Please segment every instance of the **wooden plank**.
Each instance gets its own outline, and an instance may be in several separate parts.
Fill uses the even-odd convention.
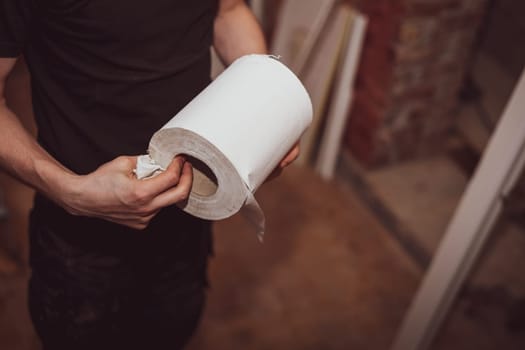
[[[324,179],[328,180],[332,179],[338,157],[343,134],[353,97],[353,91],[356,73],[358,67],[367,25],[367,18],[358,12],[354,12],[354,17],[348,38],[347,46],[343,62],[342,62],[329,110],[326,124],[321,141],[319,152],[315,166],[316,170]]]
[[[326,111],[330,93],[335,77],[340,58],[344,49],[348,30],[351,25],[352,15],[352,11],[349,6],[341,5],[334,9],[326,26],[321,35],[301,78],[311,98],[314,112],[313,115],[312,123],[301,139],[301,154],[297,162],[299,164],[308,164],[312,157],[317,142],[317,138],[320,133],[324,115]]]
[[[311,52],[317,41],[335,4],[336,0],[284,0],[278,15],[271,53],[277,56],[298,75],[300,74],[310,56]]]

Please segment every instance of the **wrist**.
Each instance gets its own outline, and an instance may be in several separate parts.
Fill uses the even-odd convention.
[[[76,174],[59,164],[46,159],[44,160],[35,160],[33,163],[35,171],[37,175],[37,183],[35,187],[42,193],[50,199],[54,201],[65,209],[71,212],[75,205],[80,194],[79,188],[81,176]]]

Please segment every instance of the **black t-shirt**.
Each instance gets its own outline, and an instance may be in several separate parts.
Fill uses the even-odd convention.
[[[68,168],[79,174],[85,174],[120,155],[136,155],[145,153],[151,136],[209,83],[210,76],[209,51],[213,35],[213,23],[217,9],[217,0],[0,0],[0,57],[25,56],[31,75],[33,106],[38,129],[38,140],[49,153]],[[65,217],[65,213],[41,197],[37,202],[36,209],[45,207],[56,215],[55,221],[73,220]]]
[[[1,0],[0,17],[0,57],[15,57],[24,53],[31,73],[34,110],[39,132],[39,141],[57,160],[76,173],[85,174],[119,155],[135,155],[145,153],[151,135],[209,83],[209,48],[212,42],[213,22],[216,12],[216,0],[110,0]]]

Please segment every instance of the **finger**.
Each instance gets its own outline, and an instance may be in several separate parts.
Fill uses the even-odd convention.
[[[140,220],[144,218],[154,217],[158,213],[160,209],[150,209],[147,207],[142,207],[137,210],[131,211],[129,209],[125,211],[124,210],[114,211],[106,211],[102,214],[93,213],[89,216],[95,217],[106,220],[117,220],[120,222]]]
[[[151,203],[151,209],[153,210],[164,207],[186,200],[189,196],[191,189],[193,181],[193,170],[190,163],[186,162],[183,167],[179,182],[176,186],[160,194],[153,199]]]
[[[144,196],[151,198],[157,195],[178,184],[180,180],[182,170],[185,163],[184,157],[180,156],[176,156],[165,171],[154,177],[142,180],[137,180],[141,191]]]
[[[119,220],[115,219],[116,220],[110,219],[112,220],[107,220],[114,223],[124,226],[134,229],[138,230],[142,230],[146,228],[147,226],[147,224],[141,223],[138,221],[123,220]]]
[[[100,166],[99,169],[106,169],[110,168],[119,172],[127,174],[133,174],[133,170],[136,168],[137,160],[137,156],[119,156],[111,161]]]
[[[128,164],[125,165],[127,166],[133,170],[137,167],[137,163],[138,157],[134,156],[123,156],[124,160],[122,161]]]
[[[148,227],[152,219],[157,215],[158,211],[155,213],[145,217],[138,217],[131,219],[132,218],[121,219],[113,217],[109,218],[108,217],[104,218],[105,220],[121,225],[129,227],[134,229],[141,230],[142,230]]]
[[[296,144],[285,157],[281,162],[279,166],[282,168],[286,167],[287,166],[297,159],[300,153],[300,149],[298,144]]]

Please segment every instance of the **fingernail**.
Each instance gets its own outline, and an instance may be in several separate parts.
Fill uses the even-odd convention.
[[[184,157],[182,155],[178,155],[177,154],[176,159],[180,166],[182,166],[185,162],[186,161]]]

